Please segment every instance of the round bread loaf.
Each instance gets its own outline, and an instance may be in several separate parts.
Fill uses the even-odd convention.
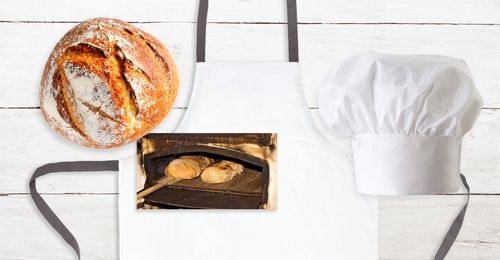
[[[222,183],[227,182],[233,179],[237,175],[241,174],[244,169],[243,165],[231,161],[223,160],[211,165],[202,171],[201,176],[202,182],[211,183]]]
[[[82,145],[97,148],[109,148],[131,142],[143,136],[160,123],[170,110],[177,94],[178,78],[176,67],[171,55],[159,40],[143,31],[123,21],[107,18],[95,18],[83,22],[72,29],[58,42],[47,61],[41,82],[40,101],[42,114],[51,127],[66,138]]]
[[[202,156],[182,156],[177,159],[172,160],[167,166],[164,171],[164,175],[170,176],[181,179],[192,179],[198,177],[204,169],[214,162],[214,160],[210,158]]]

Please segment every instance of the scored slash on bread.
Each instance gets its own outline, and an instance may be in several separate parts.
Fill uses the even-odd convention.
[[[83,145],[96,148],[109,148],[131,142],[144,135],[161,122],[171,108],[177,94],[178,84],[177,70],[172,56],[158,39],[127,23],[119,20],[106,18],[95,18],[83,22],[72,29],[59,41],[47,61],[41,83],[40,102],[42,114],[51,127],[66,138]]]

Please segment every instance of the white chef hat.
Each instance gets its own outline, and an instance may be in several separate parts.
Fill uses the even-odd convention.
[[[392,195],[399,194],[432,194],[458,191],[460,182],[459,176],[461,145],[464,134],[471,129],[479,114],[482,106],[482,99],[475,86],[466,63],[458,59],[442,56],[412,55],[387,55],[370,52],[365,52],[350,58],[341,64],[326,78],[319,91],[319,110],[326,123],[339,133],[352,137],[353,159],[357,188],[359,193]]]

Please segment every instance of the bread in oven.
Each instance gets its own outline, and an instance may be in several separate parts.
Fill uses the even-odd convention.
[[[164,45],[154,37],[128,23],[119,20],[107,18],[96,18],[82,22],[72,29],[58,42],[47,61],[41,82],[40,103],[42,114],[50,126],[65,138],[82,145],[97,148],[110,148],[131,142],[144,135],[160,123],[170,110],[177,94],[178,84],[178,76],[173,58]]]
[[[214,162],[214,160],[210,158],[202,156],[182,156],[178,158],[171,161],[167,166],[164,171],[165,175],[170,176],[181,179],[192,179],[198,177],[204,169]]]
[[[233,179],[237,175],[242,173],[244,169],[243,165],[231,161],[223,160],[208,167],[202,172],[201,177],[202,181],[209,183],[222,183],[227,182]]]

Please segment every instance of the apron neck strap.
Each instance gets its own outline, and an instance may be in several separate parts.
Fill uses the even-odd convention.
[[[299,62],[298,47],[297,19],[296,0],[287,0],[288,39],[288,44],[289,62]],[[199,0],[199,5],[197,23],[196,57],[197,62],[205,62],[206,36],[206,28],[208,8],[208,0]]]

